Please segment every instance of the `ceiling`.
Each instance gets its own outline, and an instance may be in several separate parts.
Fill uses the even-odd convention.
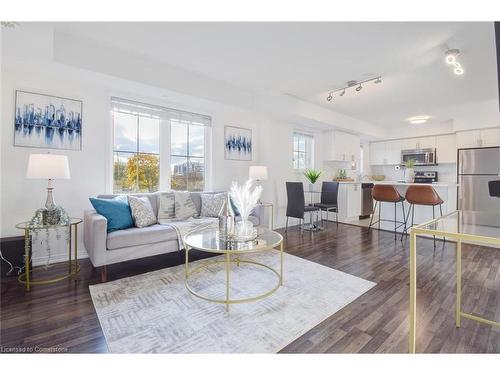
[[[258,93],[284,94],[293,96],[341,113],[384,127],[401,126],[409,116],[430,115],[432,123],[452,120],[453,114],[445,109],[497,97],[497,74],[493,23],[489,22],[442,22],[372,23],[334,22],[329,23],[58,23],[54,25],[56,31],[127,51],[251,91]],[[347,80],[358,80],[381,74],[383,82],[378,85],[368,84],[358,93],[351,91],[341,98],[335,98],[331,103],[325,100],[330,89],[343,86]],[[461,49],[459,59],[465,69],[464,76],[455,76],[444,62],[444,52],[448,47]]]

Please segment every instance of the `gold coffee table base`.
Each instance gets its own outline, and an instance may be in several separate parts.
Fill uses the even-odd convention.
[[[186,270],[185,286],[190,293],[199,298],[209,302],[224,304],[226,305],[226,310],[228,310],[230,304],[251,302],[266,298],[275,292],[282,284],[282,278],[279,272],[267,265],[255,261],[238,258],[230,259],[229,254],[226,254],[226,259],[206,262],[191,270],[187,267]],[[256,296],[237,299],[229,299],[230,280],[228,276],[229,274],[231,264],[236,264],[237,267],[241,264],[249,264],[269,270],[277,277],[277,283],[272,289],[262,294]],[[226,264],[226,291],[227,299],[215,299],[204,295],[194,290],[189,284],[189,278],[194,274],[204,269],[206,269],[213,264]]]

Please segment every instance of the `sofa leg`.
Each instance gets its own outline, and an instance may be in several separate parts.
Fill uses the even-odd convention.
[[[100,267],[101,278],[101,282],[105,283],[106,281],[107,283],[107,266],[105,265]]]

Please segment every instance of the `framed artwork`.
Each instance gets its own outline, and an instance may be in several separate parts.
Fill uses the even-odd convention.
[[[250,129],[243,128],[231,126],[225,126],[225,137],[224,141],[225,153],[225,159],[232,160],[237,160],[252,161],[252,130]]]
[[[14,139],[14,146],[75,150],[81,150],[82,146],[82,101],[54,96],[16,90],[15,102]]]

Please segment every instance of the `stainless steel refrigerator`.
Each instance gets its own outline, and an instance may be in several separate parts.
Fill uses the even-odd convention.
[[[500,178],[500,147],[489,147],[491,148],[461,149],[458,152],[458,209],[474,211],[495,211],[500,212],[500,198],[490,197],[489,193],[488,182],[492,180],[496,180]]]

